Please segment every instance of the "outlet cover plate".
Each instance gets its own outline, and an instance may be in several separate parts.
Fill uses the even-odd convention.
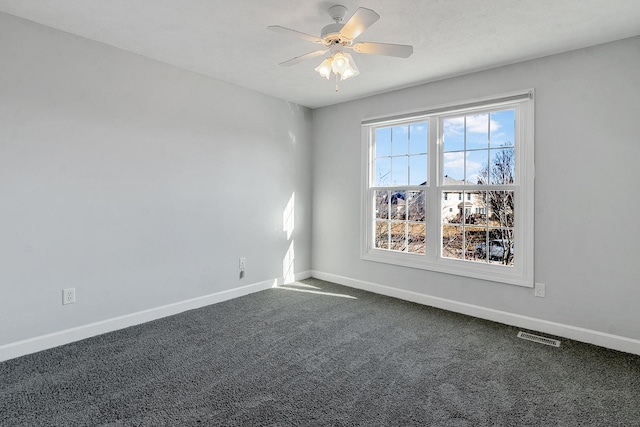
[[[535,283],[534,294],[536,297],[545,298],[546,294],[546,285],[542,283]]]
[[[68,289],[63,289],[63,305],[72,304],[76,302],[75,289],[76,288],[66,288]]]

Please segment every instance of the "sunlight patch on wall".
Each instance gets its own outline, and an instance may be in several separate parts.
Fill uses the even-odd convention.
[[[286,253],[283,259],[283,272],[284,284],[296,282],[295,281],[294,258],[295,260],[294,241],[292,238],[295,227],[295,192],[293,192],[283,212],[283,230],[287,236],[287,241],[290,240],[290,244]]]
[[[294,246],[294,240],[291,241],[289,248],[283,260],[283,270],[284,284],[287,284],[295,282],[294,259],[295,259]]]
[[[286,207],[283,212],[283,229],[287,234],[287,240],[291,239],[295,226],[294,218],[295,210],[294,208],[295,204],[295,191],[291,196]]]

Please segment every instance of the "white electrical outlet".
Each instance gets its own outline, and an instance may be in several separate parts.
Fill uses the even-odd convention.
[[[546,285],[542,283],[535,283],[534,294],[537,297],[545,298],[546,290]]]
[[[68,288],[63,290],[63,305],[71,304],[76,302],[75,289],[76,288]]]
[[[244,272],[246,267],[246,258],[242,257],[240,258],[239,259],[239,270],[242,272]]]

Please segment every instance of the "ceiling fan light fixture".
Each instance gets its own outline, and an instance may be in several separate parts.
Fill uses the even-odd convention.
[[[332,60],[332,71],[336,74],[342,74],[349,66],[349,59],[342,52],[338,52],[333,55]]]
[[[337,52],[330,57],[325,59],[315,70],[323,77],[329,79],[332,72],[342,80],[346,80],[359,74],[359,71],[351,55],[347,53]]]
[[[332,71],[332,67],[331,58],[326,58],[319,66],[315,68],[315,72],[316,70],[320,75],[321,76],[327,78],[325,79],[330,79],[330,76]]]
[[[341,78],[341,80],[345,80],[351,77],[357,76],[359,73],[359,71],[353,59],[350,54],[346,53],[345,52],[344,56],[347,60],[347,63],[343,70],[340,74]]]

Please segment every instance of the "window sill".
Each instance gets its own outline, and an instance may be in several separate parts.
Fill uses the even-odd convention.
[[[493,264],[484,264],[475,262],[443,258],[430,258],[424,255],[413,254],[387,251],[383,250],[372,249],[361,256],[361,260],[385,263],[399,266],[432,271],[449,274],[490,281],[531,288],[533,287],[533,276],[529,277],[523,272],[513,267],[504,266]]]

